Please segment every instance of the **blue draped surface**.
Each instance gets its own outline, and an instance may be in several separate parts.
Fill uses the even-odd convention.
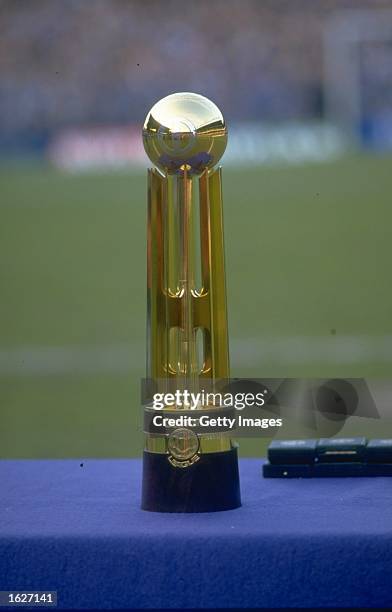
[[[0,590],[57,590],[60,608],[159,608],[326,607],[384,607],[392,604],[392,478],[358,478],[294,480],[262,479],[260,459],[240,461],[243,508],[233,511],[194,515],[148,513],[139,509],[141,462],[137,460],[86,460],[82,465],[76,460],[0,461]]]

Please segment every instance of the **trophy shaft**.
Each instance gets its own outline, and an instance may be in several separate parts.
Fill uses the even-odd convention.
[[[198,178],[185,175],[164,178],[155,170],[149,170],[148,268],[148,375],[154,379],[177,378],[181,388],[196,389],[201,378],[219,379],[229,377],[229,360],[225,278],[221,184],[221,171],[218,169],[209,174],[207,170]],[[192,197],[193,183],[198,180],[199,201]],[[201,364],[197,336],[198,329],[202,334]],[[197,287],[196,278],[197,267],[201,270],[201,285]],[[199,227],[195,229],[195,220],[198,216]],[[200,243],[198,250],[195,243],[198,237]],[[194,213],[197,206],[199,215]]]

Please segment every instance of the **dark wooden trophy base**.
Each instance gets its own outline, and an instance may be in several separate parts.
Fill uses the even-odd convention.
[[[212,512],[235,509],[241,506],[237,452],[236,447],[228,451],[201,454],[199,460],[187,467],[176,467],[171,464],[167,454],[152,453],[144,450],[143,461],[142,504],[142,510],[157,512],[198,513],[203,512]]]

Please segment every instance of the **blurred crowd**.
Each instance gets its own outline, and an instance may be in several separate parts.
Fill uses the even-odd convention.
[[[147,111],[156,100],[172,91],[189,90],[205,94],[216,102],[229,120],[265,119],[269,120],[317,118],[323,114],[322,74],[323,70],[323,31],[331,15],[344,9],[392,7],[392,0],[200,0],[193,2],[178,0],[35,0],[0,0],[0,144],[30,140],[38,144],[58,128],[71,125],[98,125],[142,121]]]

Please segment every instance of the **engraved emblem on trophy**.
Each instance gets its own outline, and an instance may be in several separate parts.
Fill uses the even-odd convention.
[[[224,415],[227,408],[217,402],[189,407],[188,401],[175,399],[207,388],[214,389],[217,382],[229,378],[229,359],[224,256],[221,169],[218,165],[227,145],[227,129],[223,116],[215,104],[203,96],[192,93],[174,93],[158,101],[147,115],[143,129],[143,144],[153,167],[148,170],[147,287],[147,375],[163,398],[170,398],[160,411],[161,415],[173,417],[173,423],[178,415],[189,417],[196,425],[192,427],[171,427],[161,430],[149,426],[154,408],[145,407],[145,447],[143,460],[142,509],[165,512],[201,512],[233,509],[241,506],[236,443],[232,440],[232,431],[204,432],[197,422],[202,414]]]

